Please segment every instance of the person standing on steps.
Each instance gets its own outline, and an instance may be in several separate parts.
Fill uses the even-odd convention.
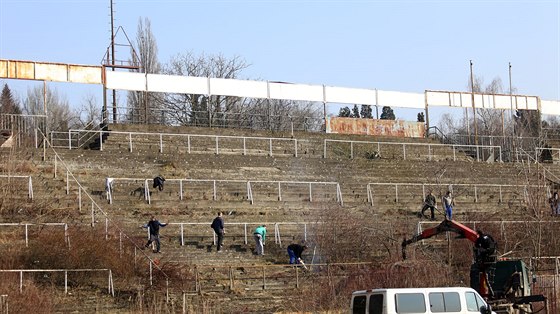
[[[145,248],[147,248],[153,243],[151,242],[155,242],[156,246],[156,249],[152,252],[157,253],[161,253],[160,250],[161,245],[160,244],[159,231],[160,227],[164,227],[167,226],[167,223],[162,223],[158,221],[155,217],[156,216],[152,216],[150,221],[142,227],[144,228],[148,228],[150,236],[150,237],[148,241],[145,246]]]
[[[254,237],[256,245],[256,255],[264,255],[264,247],[266,238],[266,234],[267,230],[266,229],[266,225],[261,225],[256,228],[254,232]]]
[[[222,212],[218,212],[217,216],[213,221],[211,225],[211,227],[214,231],[217,237],[217,251],[220,252],[223,245],[223,240],[225,232],[224,227],[224,221],[222,217]]]
[[[445,195],[442,199],[442,203],[444,207],[445,211],[446,219],[451,220],[452,220],[452,214],[453,206],[455,206],[454,197],[453,199],[451,191],[448,190]]]
[[[435,214],[434,212],[436,208],[436,199],[431,190],[426,196],[423,207],[421,211],[421,216],[424,217],[425,217],[424,212],[428,209],[430,209],[431,213],[431,220],[435,220]]]

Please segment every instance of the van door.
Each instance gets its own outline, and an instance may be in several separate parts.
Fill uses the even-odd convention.
[[[368,313],[370,314],[383,314],[384,298],[383,294],[373,294],[369,296],[369,300]]]
[[[352,302],[352,314],[366,314],[366,306],[367,296],[365,295],[357,295],[353,297]]]
[[[395,293],[396,311],[397,313],[402,314],[415,313],[413,314],[422,313],[426,313],[426,303],[425,298],[423,293]]]

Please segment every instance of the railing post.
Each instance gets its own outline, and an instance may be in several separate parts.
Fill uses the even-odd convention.
[[[294,144],[295,156],[293,157],[298,157],[298,150],[297,139],[294,139]]]
[[[395,184],[395,201],[397,204],[399,200],[398,199],[398,184]]]
[[[129,136],[129,152],[132,152],[132,134],[130,131]]]
[[[324,139],[324,145],[323,154],[323,158],[326,158],[327,156],[327,139]]]
[[[183,180],[181,179],[179,180],[180,188],[180,200],[183,200]]]
[[[474,189],[475,203],[478,202],[477,191],[477,187],[475,184]]]
[[[25,224],[25,246],[28,247],[28,224]]]
[[[354,158],[353,151],[353,141],[350,141],[350,158],[352,159]]]
[[[406,160],[406,146],[407,145],[403,144],[403,159]]]
[[[307,223],[304,223],[304,241],[307,241]]]
[[[215,154],[218,155],[219,153],[219,146],[218,141],[219,143],[218,136],[215,136]]]
[[[189,150],[187,150],[190,155],[191,152],[190,137],[190,135],[187,135],[187,149]]]
[[[69,129],[68,134],[68,149],[70,150],[72,149],[71,140],[71,132]]]
[[[108,219],[106,216],[105,221],[105,240],[108,240]]]
[[[216,180],[213,180],[213,200],[216,201],[217,199],[216,184]]]
[[[310,181],[309,186],[309,199],[311,203],[312,201],[312,184]]]
[[[65,294],[68,294],[68,276],[67,271],[64,271],[64,282]]]
[[[103,131],[99,131],[100,137],[99,135],[100,151],[103,151]]]
[[[247,138],[243,137],[243,155],[244,155],[248,154],[246,152],[246,139]]]
[[[452,146],[453,152],[453,160],[456,161],[456,146],[454,145]]]
[[[20,293],[22,293],[23,287],[23,271],[20,271]]]
[[[68,196],[69,192],[69,172],[67,169],[66,174],[66,193]]]
[[[153,284],[153,267],[151,259],[149,262],[149,278],[150,286],[154,285]]]
[[[32,178],[33,177],[29,176],[28,184],[28,188],[29,190],[28,195],[29,199],[31,199],[32,200],[34,196],[33,193],[33,189]]]
[[[82,206],[81,187],[80,185],[78,188],[78,201],[79,205],[78,203],[79,210],[81,213]]]
[[[91,208],[91,222],[92,228],[95,224],[95,218],[94,214],[95,216],[94,204],[95,204],[92,199]]]
[[[247,223],[244,223],[244,244],[247,245],[248,243],[248,238],[247,227]]]
[[[273,155],[272,150],[272,138],[270,138],[269,141],[269,156],[272,156]]]
[[[281,187],[281,183],[279,180],[278,185],[278,200],[281,201],[282,201]]]
[[[163,153],[163,146],[162,135],[160,132],[159,136],[160,148],[160,153]]]
[[[432,159],[431,150],[431,146],[432,145],[428,144],[428,157],[430,162]]]
[[[181,240],[181,246],[184,246],[184,227],[183,223],[180,224]]]

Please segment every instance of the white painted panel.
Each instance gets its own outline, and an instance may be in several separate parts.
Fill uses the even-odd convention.
[[[68,78],[69,82],[81,83],[96,84],[101,84],[102,80],[102,68],[100,67],[84,66],[70,65],[68,72]]]
[[[214,95],[235,96],[239,97],[262,98],[268,98],[267,85],[267,81],[255,81],[232,79],[214,78],[210,78],[210,94]]]
[[[452,97],[450,101],[450,95],[448,92],[444,92],[428,91],[427,94],[427,98],[428,106],[459,106],[459,100],[455,98],[457,97]]]
[[[106,87],[109,89],[130,90],[137,91],[146,91],[146,78],[144,73],[125,72],[117,71],[106,71]]]
[[[323,101],[323,85],[306,85],[302,84],[280,83],[275,83],[269,82],[270,98],[275,99],[297,100],[304,101]]]
[[[342,87],[338,87],[326,86],[325,89],[326,102],[333,103],[363,104],[366,105],[376,105],[376,99],[375,90],[368,89],[346,88]]]
[[[67,71],[67,66],[62,64],[54,64],[36,63],[35,66],[35,79],[40,80],[52,81],[63,82],[68,82]]]
[[[378,105],[383,106],[389,106],[407,108],[414,108],[425,109],[425,97],[423,93],[410,93],[390,91],[384,91],[378,90]]]
[[[560,101],[552,100],[553,101],[545,100],[541,100],[541,106],[542,114],[551,115],[560,115]]]
[[[203,77],[178,76],[174,75],[147,74],[147,79],[148,91],[153,92],[175,93],[182,94],[191,94],[208,95],[208,78]]]
[[[497,95],[495,96],[496,104],[496,109],[502,109],[511,110],[513,98],[508,95]]]

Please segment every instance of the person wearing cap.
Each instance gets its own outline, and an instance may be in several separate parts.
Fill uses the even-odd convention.
[[[267,230],[266,229],[266,225],[261,225],[256,228],[254,232],[254,237],[256,245],[256,255],[264,255],[264,247],[266,239],[266,234]]]

